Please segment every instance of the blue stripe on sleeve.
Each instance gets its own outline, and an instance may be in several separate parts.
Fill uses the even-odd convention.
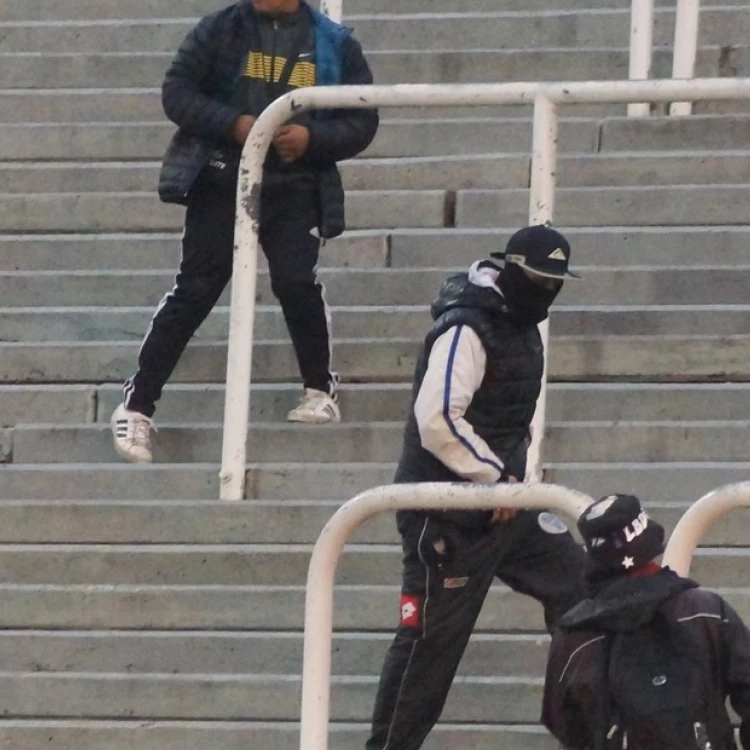
[[[502,474],[504,467],[496,462],[483,457],[478,454],[473,445],[460,434],[450,416],[450,396],[452,376],[455,357],[463,325],[456,326],[456,328],[449,355],[445,376],[444,394],[443,403],[443,416],[445,421],[454,437],[480,462],[489,465]]]

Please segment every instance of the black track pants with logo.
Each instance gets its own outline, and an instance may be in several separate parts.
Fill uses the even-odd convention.
[[[190,339],[215,305],[231,276],[234,244],[235,207],[234,195],[202,188],[191,193],[186,212],[181,261],[174,287],[162,300],[153,318],[140,350],[137,373],[126,382],[124,389],[126,408],[151,416],[165,384],[171,375]],[[327,310],[315,270],[318,260],[320,240],[309,233],[319,222],[319,202],[317,189],[291,187],[263,193],[261,211],[260,240],[268,262],[272,291],[280,303],[295,351],[305,387],[329,391],[333,378],[330,372],[330,346]]]
[[[420,513],[412,513],[402,528],[404,548],[401,623],[385,659],[373,715],[372,734],[366,745],[367,750],[417,750],[439,718],[458,666],[493,579],[497,577],[514,590],[531,596],[542,604],[548,629],[552,628],[559,617],[583,596],[582,585],[583,551],[554,515],[525,510],[509,523],[495,525],[488,531],[468,531]]]

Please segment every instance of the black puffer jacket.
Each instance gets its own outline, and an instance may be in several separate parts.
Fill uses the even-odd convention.
[[[234,122],[242,113],[257,115],[268,102],[259,103],[253,95],[245,102],[238,101],[237,91],[249,53],[284,56],[283,44],[289,44],[281,29],[281,49],[267,50],[269,35],[264,26],[273,22],[256,14],[249,0],[239,0],[235,4],[203,18],[187,36],[166,74],[162,89],[164,111],[179,127],[165,155],[159,182],[159,193],[162,201],[185,204],[188,193],[216,147],[233,148],[231,133]],[[376,109],[317,111],[303,120],[310,132],[310,145],[298,168],[288,170],[290,179],[297,179],[302,170],[318,181],[321,197],[321,236],[334,237],[344,230],[343,190],[336,163],[357,155],[370,144],[377,130],[378,116]],[[334,23],[303,3],[300,13],[307,16],[312,36],[310,47],[316,67],[316,85],[366,85],[372,83],[372,75],[359,44],[344,27]],[[266,161],[266,173],[281,169],[279,162],[272,158]],[[292,81],[285,91],[275,90],[276,97],[294,88]]]
[[[567,750],[589,750],[596,747],[595,739],[598,698],[605,686],[601,685],[604,642],[602,635],[607,632],[626,632],[650,621],[657,609],[685,624],[707,658],[715,694],[723,699],[728,698],[741,720],[740,739],[745,750],[750,750],[750,634],[737,614],[718,594],[700,588],[693,582],[678,576],[667,568],[653,575],[633,578],[617,578],[593,597],[582,601],[561,618],[559,628],[553,636],[548,660],[543,706],[542,721]],[[725,736],[730,719],[726,716],[721,718],[717,736]],[[730,750],[734,745],[731,738],[725,745],[714,742],[713,750]]]

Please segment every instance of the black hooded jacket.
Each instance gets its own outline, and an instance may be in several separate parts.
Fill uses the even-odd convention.
[[[287,18],[275,20],[258,15],[249,0],[238,0],[235,4],[203,18],[187,36],[166,73],[161,95],[166,115],[179,127],[164,157],[159,183],[159,195],[164,202],[182,203],[215,150],[222,149],[238,161],[240,148],[232,141],[232,125],[241,114],[259,115],[271,100],[296,88],[312,85],[371,85],[373,78],[359,44],[347,29],[329,20],[303,2],[300,11]],[[370,144],[378,128],[378,114],[374,108],[311,112],[293,120],[307,126],[311,135],[307,153],[293,166],[284,166],[270,150],[263,177],[277,185],[310,182],[319,186],[321,202],[321,237],[332,237],[344,231],[343,189],[336,162],[354,157]],[[301,55],[285,88],[262,82],[277,80],[296,42]]]
[[[596,745],[598,701],[603,689],[604,633],[632,631],[650,621],[658,610],[685,624],[706,657],[715,694],[722,699],[729,698],[741,721],[740,737],[745,750],[750,750],[750,635],[737,614],[718,594],[699,588],[695,582],[678,576],[668,568],[650,576],[614,578],[594,596],[582,601],[563,616],[553,637],[548,659],[543,704],[542,721],[567,750],[592,750]],[[721,717],[717,735],[727,736],[729,716]],[[714,743],[713,750],[731,750],[734,746],[731,739],[723,746]],[[656,750],[631,746],[628,750]]]

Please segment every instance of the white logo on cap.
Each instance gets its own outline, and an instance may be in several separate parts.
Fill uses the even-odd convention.
[[[556,248],[548,257],[549,259],[560,260],[566,260],[565,252],[561,248]]]
[[[590,521],[600,517],[608,510],[617,499],[617,496],[612,495],[606,498],[594,505],[586,514],[586,520]]]

